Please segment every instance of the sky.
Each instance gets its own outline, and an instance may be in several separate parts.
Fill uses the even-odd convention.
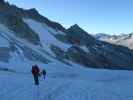
[[[133,0],[5,0],[20,7],[27,9],[32,8],[36,8],[39,12],[39,13],[48,18],[54,21],[58,22],[67,28],[74,24],[77,24],[88,32],[91,33],[104,33],[113,34],[128,33],[133,32]]]

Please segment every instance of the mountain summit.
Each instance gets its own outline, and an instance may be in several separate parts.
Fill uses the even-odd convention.
[[[81,29],[79,25],[77,24],[72,25],[71,28],[75,29],[73,28],[78,29],[80,28]]]

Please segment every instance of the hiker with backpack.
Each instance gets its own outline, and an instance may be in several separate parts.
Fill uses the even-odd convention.
[[[34,78],[35,85],[39,85],[39,81],[40,71],[39,67],[37,65],[33,65],[32,67],[32,71],[31,71]]]
[[[46,72],[44,68],[41,73],[41,76],[42,74],[45,81],[46,76]]]
[[[44,81],[46,77],[46,70],[44,68],[40,73],[40,70],[38,66],[39,65],[33,65],[32,67],[32,71],[31,71],[34,78],[35,85],[39,85],[39,76],[41,76],[42,74]]]

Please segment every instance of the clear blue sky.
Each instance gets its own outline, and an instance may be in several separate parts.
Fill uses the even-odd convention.
[[[91,33],[101,33],[101,32],[114,34],[115,33],[128,33],[133,32],[133,0],[7,0],[11,3],[15,4],[20,7],[26,8],[35,8],[43,15],[47,17],[52,20],[56,21],[60,23],[67,28],[72,25],[76,23],[80,25],[82,28]]]

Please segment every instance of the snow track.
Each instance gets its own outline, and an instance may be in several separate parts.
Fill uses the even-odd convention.
[[[85,78],[84,75],[87,72],[82,72],[83,70],[80,72],[83,74],[77,75],[78,73],[73,72],[73,74],[77,77],[70,77],[72,73],[69,72],[64,73],[64,75],[60,72],[54,73],[56,72],[50,73],[48,73],[48,75],[45,81],[41,77],[40,80],[40,85],[38,89],[35,85],[34,87],[32,76],[29,74],[23,74],[4,72],[0,72],[0,80],[1,78],[0,87],[0,96],[1,100],[133,100],[132,91],[133,93],[133,80],[131,80],[133,76],[130,74],[133,72],[123,72],[119,74],[117,74],[118,72],[112,76],[112,82],[110,76],[104,75],[108,73],[108,75],[111,74],[111,71],[99,71],[99,73],[96,72],[98,71],[89,70],[94,73],[92,74],[94,75],[99,74],[97,78],[91,75],[92,79],[87,76]],[[102,80],[98,79],[102,76],[104,80]],[[91,74],[88,70],[88,75]],[[119,77],[121,77],[120,81]],[[109,77],[110,79],[106,78]],[[36,96],[39,95],[39,97]],[[124,78],[127,77],[129,78]]]

